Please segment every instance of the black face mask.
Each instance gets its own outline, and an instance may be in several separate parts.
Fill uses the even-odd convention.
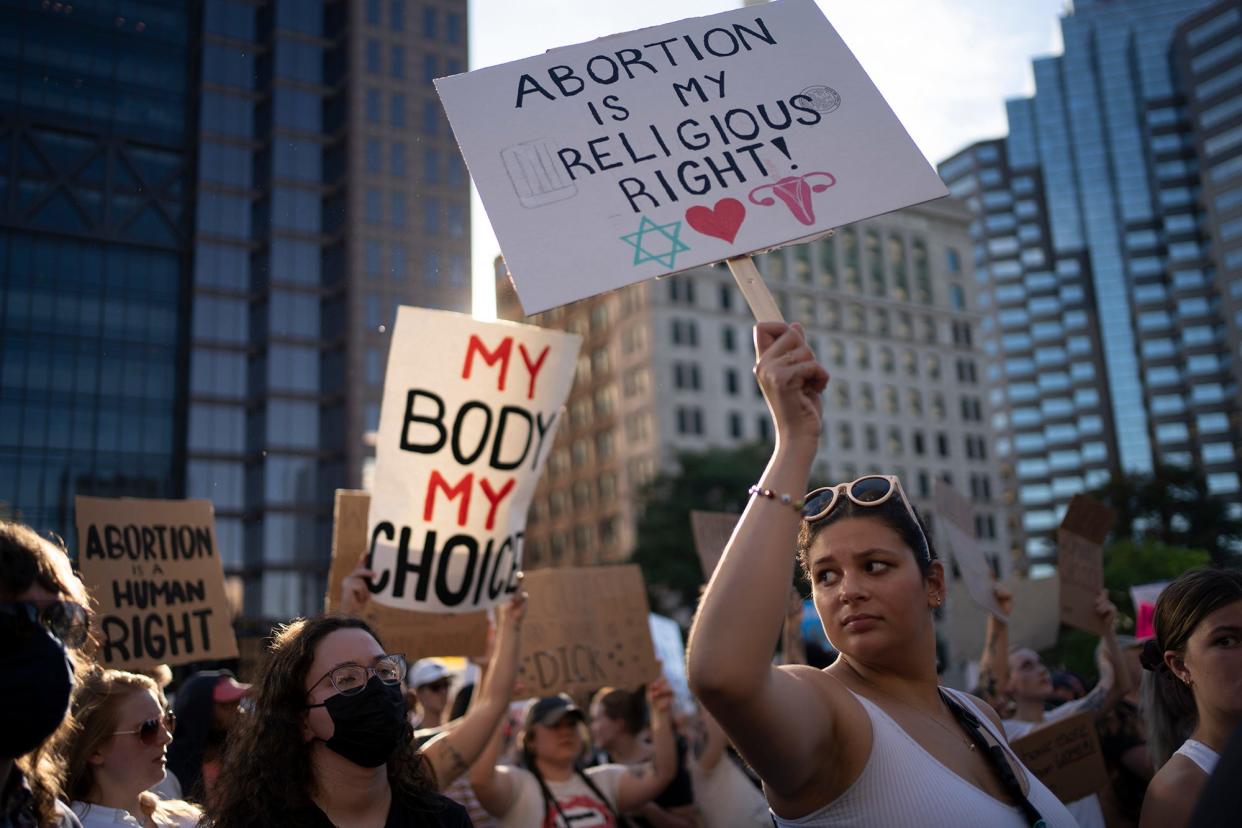
[[[72,667],[64,646],[46,630],[40,628],[21,631],[14,642],[6,642],[0,653],[0,710],[5,711],[5,726],[0,729],[0,758],[10,759],[22,756],[36,748],[56,730],[66,716],[74,683]]]
[[[410,739],[410,726],[407,720],[407,706],[400,684],[387,685],[373,675],[359,693],[347,696],[338,693],[321,704],[309,707],[324,706],[334,725],[334,735],[324,742],[327,747],[352,762],[362,767],[373,768],[384,764],[391,756],[403,739]]]

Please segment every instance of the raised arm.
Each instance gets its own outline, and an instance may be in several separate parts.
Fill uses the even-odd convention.
[[[986,631],[984,648],[980,660],[979,688],[983,691],[986,700],[990,703],[1006,688],[1009,677],[1009,633],[1007,620],[1003,620],[989,612],[986,621]],[[1008,617],[1012,611],[1013,597],[1009,590],[1000,584],[993,584],[993,593],[999,607]]]
[[[695,758],[701,771],[705,774],[710,774],[724,757],[727,741],[724,731],[705,708],[700,710],[700,718],[696,742],[693,748]]]
[[[673,779],[677,770],[676,744],[670,714],[670,710],[673,693],[665,678],[658,678],[648,686],[647,695],[651,718],[651,731],[653,754],[650,765],[641,765],[630,769],[621,779],[618,787],[616,809],[623,813],[636,810],[660,795]]]
[[[496,640],[493,653],[477,694],[472,699],[467,713],[453,727],[424,746],[423,753],[435,770],[438,783],[442,790],[468,770],[486,746],[492,734],[498,730],[507,711],[517,677],[520,656],[521,626],[525,610],[526,593],[520,589],[510,601],[498,609]]]
[[[824,755],[831,742],[832,718],[824,691],[815,685],[816,672],[804,667],[774,667],[771,663],[773,643],[779,638],[786,615],[800,516],[798,510],[776,498],[752,496],[708,586],[690,634],[688,650],[688,674],[692,690],[767,784],[780,794],[792,796],[836,757]],[[827,374],[807,347],[800,326],[761,322],[755,329],[757,361],[755,371],[776,427],[776,449],[757,486],[797,500],[804,495],[818,444]]]
[[[497,726],[491,734],[483,750],[470,768],[468,777],[472,788],[481,806],[491,815],[498,818],[503,817],[512,806],[514,795],[514,783],[512,778],[498,769],[497,764],[503,740],[503,727]]]

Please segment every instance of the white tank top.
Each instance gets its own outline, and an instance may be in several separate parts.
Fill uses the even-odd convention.
[[[964,826],[987,826],[991,828],[1026,828],[1028,824],[1020,809],[1000,801],[959,776],[925,750],[876,704],[854,693],[869,717],[873,736],[872,750],[860,775],[838,798],[813,813],[791,820],[772,814],[776,825],[809,828],[848,826],[860,828],[960,828]],[[1077,824],[1063,804],[1023,766],[1029,786],[1028,800],[1039,811],[1047,828],[1076,828]],[[998,742],[1006,744],[1005,737],[975,704],[978,717]],[[974,705],[963,693],[945,688],[959,703]]]
[[[1211,776],[1219,760],[1219,754],[1205,744],[1193,739],[1187,739],[1175,753],[1188,759],[1201,769],[1206,775]]]

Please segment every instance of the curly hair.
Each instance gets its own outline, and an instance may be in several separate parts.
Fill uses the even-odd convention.
[[[307,704],[305,682],[320,640],[339,629],[361,629],[380,641],[374,630],[361,619],[334,615],[296,620],[276,630],[263,671],[253,686],[253,711],[242,717],[230,731],[218,782],[206,805],[210,823],[218,828],[298,824],[316,811],[313,799],[316,790],[309,743],[302,737]],[[434,774],[415,746],[412,727],[387,763],[387,775],[394,799],[413,809],[431,811],[439,807]]]
[[[86,588],[73,572],[65,549],[44,538],[28,526],[16,522],[0,521],[0,597],[10,601],[37,584],[62,599],[74,601],[86,608],[90,606]],[[64,757],[58,748],[76,731],[72,713],[67,713],[56,731],[33,751],[17,759],[16,764],[30,786],[34,811],[41,824],[55,824],[59,818],[56,804],[63,791],[66,770]],[[77,678],[87,669],[90,661],[76,650],[68,650]]]

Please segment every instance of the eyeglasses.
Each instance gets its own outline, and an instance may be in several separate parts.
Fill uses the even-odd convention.
[[[374,675],[383,683],[389,685],[399,684],[406,674],[406,661],[403,654],[386,654],[376,659],[372,668],[350,663],[337,666],[319,678],[308,690],[308,695],[327,677],[338,694],[348,696],[354,695],[362,691],[370,677]]]
[[[68,648],[80,648],[87,640],[89,629],[89,611],[75,602],[61,600],[46,602],[0,602],[0,628],[15,635],[29,632],[32,628],[42,627],[62,642]]]
[[[137,734],[143,745],[152,746],[156,744],[159,737],[161,725],[171,738],[175,731],[177,720],[175,714],[171,711],[166,711],[161,717],[149,719],[142,722],[137,729],[115,732],[111,735],[124,735]]]
[[[436,692],[440,692],[447,691],[450,685],[450,681],[447,679],[442,679],[422,685],[421,685],[419,689],[424,689]]]
[[[883,505],[896,495],[905,507],[922,540],[924,559],[930,559],[930,550],[920,522],[897,477],[890,475],[868,475],[851,482],[816,489],[806,495],[802,511],[804,520],[812,525],[826,518],[840,501],[842,494],[858,506],[871,507]]]

